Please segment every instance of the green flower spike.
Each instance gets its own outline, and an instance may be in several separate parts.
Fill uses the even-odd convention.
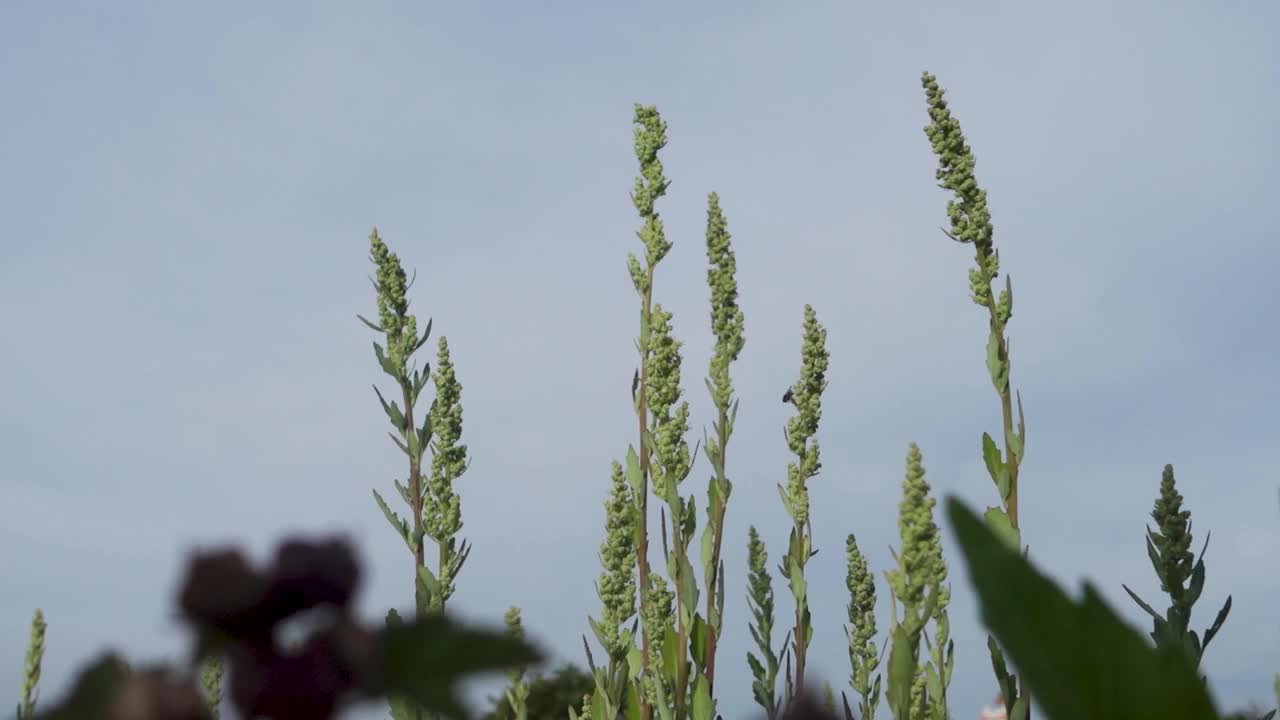
[[[851,597],[847,609],[849,624],[845,629],[848,640],[850,662],[852,669],[850,685],[861,697],[859,716],[865,720],[872,720],[879,703],[881,688],[881,676],[877,673],[872,681],[872,674],[876,672],[881,657],[874,640],[877,630],[875,616],[876,592],[874,579],[858,546],[854,534],[849,534],[846,541],[847,574],[846,585]]]

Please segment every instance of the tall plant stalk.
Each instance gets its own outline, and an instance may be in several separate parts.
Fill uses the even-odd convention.
[[[709,689],[700,671],[691,676],[688,649],[691,633],[701,624],[697,616],[698,589],[687,550],[696,527],[696,509],[693,497],[683,498],[678,489],[691,470],[691,454],[684,437],[688,430],[689,403],[680,401],[680,342],[672,337],[671,314],[653,300],[654,270],[671,248],[654,205],[669,187],[657,152],[666,145],[666,126],[655,107],[635,105],[635,148],[641,171],[631,197],[644,224],[638,234],[645,247],[645,265],[632,253],[627,258],[634,289],[641,298],[640,336],[636,345],[641,359],[633,379],[634,404],[639,431],[638,448],[629,449],[625,471],[636,503],[637,555],[643,648],[640,661],[641,719],[650,720],[655,706],[663,719],[683,718],[694,689],[693,703],[702,711],[709,705]],[[652,573],[648,552],[647,495],[650,490],[664,504],[662,540],[670,585]],[[671,518],[670,539],[664,526],[668,510]]]
[[[461,388],[455,376],[446,337],[439,338],[436,373],[431,374],[426,363],[421,370],[410,365],[412,355],[425,344],[430,334],[431,320],[420,337],[415,316],[409,312],[408,290],[411,285],[397,255],[390,251],[375,229],[370,233],[371,259],[377,270],[373,280],[379,312],[379,324],[357,315],[367,327],[385,336],[386,347],[374,341],[374,353],[383,371],[394,380],[400,391],[399,404],[395,398],[388,402],[375,384],[374,389],[380,403],[395,430],[389,437],[408,458],[408,477],[405,485],[393,480],[397,490],[410,509],[410,520],[401,519],[374,488],[375,501],[413,556],[416,613],[419,618],[444,612],[445,604],[455,590],[455,580],[471,549],[465,540],[459,545],[455,536],[461,528],[460,501],[452,486],[466,469],[466,446],[460,443],[462,429]],[[414,408],[428,380],[434,381],[437,393],[420,427],[415,423]],[[398,720],[427,716],[399,699],[391,699],[392,715]],[[432,539],[438,546],[438,565],[435,573],[425,563],[424,537]],[[422,459],[428,447],[434,450],[429,475],[424,477]],[[401,620],[396,610],[388,612],[387,624],[397,624]]]
[[[986,522],[1013,547],[1023,549],[1019,520],[1019,468],[1024,457],[1025,429],[1020,396],[1011,390],[1007,325],[1012,315],[1011,281],[1007,275],[1004,289],[996,296],[992,287],[1000,272],[999,254],[992,241],[993,229],[984,191],[979,187],[974,172],[976,161],[964,138],[960,124],[953,116],[935,77],[927,72],[922,76],[931,122],[924,130],[940,163],[935,175],[941,187],[955,195],[946,205],[951,229],[942,231],[955,242],[974,245],[976,266],[968,272],[971,300],[987,311],[989,327],[987,366],[1001,405],[1004,446],[1003,456],[997,442],[988,433],[983,434],[982,454],[989,473],[998,490],[1001,506],[988,508],[985,515]],[[1030,697],[1026,688],[1019,688],[1017,676],[1008,673],[1002,652],[990,635],[988,643],[997,680],[1002,691],[1010,720],[1028,720],[1030,711]],[[1016,430],[1013,411],[1015,396],[1017,409]]]
[[[702,562],[707,591],[703,671],[707,679],[708,690],[713,699],[718,642],[723,629],[724,579],[721,552],[725,514],[733,486],[726,472],[726,448],[737,416],[738,402],[734,397],[729,368],[744,348],[744,316],[737,303],[736,262],[730,243],[731,237],[716,194],[712,192],[708,198],[706,241],[709,266],[707,277],[711,292],[711,323],[716,342],[706,385],[717,410],[717,419],[713,425],[713,436],[704,440],[705,453],[712,466],[713,474],[708,483],[707,523],[702,538]]]
[[[791,636],[791,648],[795,663],[794,679],[788,674],[787,704],[803,693],[808,648],[813,634],[808,597],[808,587],[804,572],[808,560],[818,553],[813,547],[809,497],[807,481],[820,473],[819,445],[816,434],[821,416],[821,394],[827,388],[826,374],[830,355],[825,347],[826,330],[818,321],[813,306],[805,305],[804,316],[800,377],[784,394],[784,401],[794,405],[797,413],[787,421],[784,436],[789,448],[797,460],[787,466],[787,486],[777,485],[783,505],[792,520],[788,551],[778,569],[780,574],[787,578],[795,603],[795,618]]]
[[[646,250],[644,266],[633,253],[628,253],[628,266],[634,288],[641,299],[640,332],[637,344],[640,363],[633,380],[634,407],[638,426],[638,442],[628,450],[626,472],[636,507],[636,544],[640,615],[643,623],[640,677],[642,685],[647,683],[653,659],[654,631],[649,627],[651,594],[648,549],[648,492],[650,477],[650,460],[653,450],[647,426],[651,364],[651,330],[653,323],[653,285],[656,266],[673,246],[666,240],[661,219],[655,209],[656,200],[664,195],[669,184],[665,178],[657,152],[666,145],[666,127],[655,107],[636,104],[633,121],[638,127],[634,130],[635,152],[642,172],[635,182],[632,199],[643,223],[638,235]],[[651,720],[652,710],[648,692],[641,695],[641,719]]]

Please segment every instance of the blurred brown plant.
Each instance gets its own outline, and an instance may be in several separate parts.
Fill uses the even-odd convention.
[[[211,655],[225,656],[230,674],[230,702],[243,717],[300,720],[328,720],[348,703],[395,694],[412,696],[422,706],[460,718],[468,715],[453,693],[453,681],[464,674],[539,661],[539,654],[521,641],[497,632],[457,629],[441,615],[372,632],[350,616],[350,602],[360,581],[360,568],[353,549],[345,537],[313,542],[294,538],[280,544],[271,567],[265,573],[254,570],[238,549],[193,554],[178,595],[179,618],[196,633],[192,667]],[[212,720],[212,716],[192,674],[161,667],[135,671],[114,653],[107,653],[81,673],[67,701],[37,717],[43,720],[64,720],[100,717],[110,720]],[[297,651],[282,651],[275,639],[277,625],[299,614],[318,609],[330,611]]]

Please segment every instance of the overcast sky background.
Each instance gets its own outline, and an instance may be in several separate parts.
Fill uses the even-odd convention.
[[[713,409],[703,384],[711,351],[704,233],[706,194],[719,192],[737,255],[747,345],[733,372],[742,403],[729,461],[735,488],[726,524],[727,622],[718,687],[725,718],[751,717],[744,554],[748,523],[761,528],[775,566],[789,526],[775,489],[788,461],[779,395],[798,375],[802,306],[810,302],[829,331],[830,369],[821,432],[824,472],[811,482],[817,555],[810,567],[815,632],[810,676],[846,686],[844,536],[855,531],[877,575],[889,566],[908,442],[919,442],[934,491],[980,505],[997,501],[979,455],[981,433],[998,429],[1000,407],[985,370],[985,314],[966,297],[972,250],[944,238],[946,193],[936,188],[920,72],[937,74],[976,154],[1003,265],[1013,278],[1012,377],[1025,402],[1028,441],[1021,490],[1023,532],[1035,560],[1075,594],[1086,576],[1144,633],[1150,626],[1120,586],[1161,598],[1142,540],[1164,463],[1173,463],[1200,541],[1212,529],[1207,586],[1193,622],[1202,631],[1230,592],[1235,608],[1204,662],[1221,705],[1267,702],[1280,664],[1276,556],[1280,549],[1275,224],[1280,5],[1231,2],[1023,3],[276,3],[6,2],[0,12],[0,307],[4,308],[0,406],[0,705],[16,702],[31,613],[42,607],[49,623],[41,699],[58,699],[83,661],[110,645],[136,661],[183,657],[188,636],[168,618],[186,551],[197,544],[239,542],[263,560],[286,531],[351,533],[369,568],[359,612],[371,621],[412,604],[410,557],[374,504],[371,487],[391,498],[404,465],[370,385],[388,386],[355,313],[375,314],[367,236],[374,225],[417,277],[412,308],[448,338],[464,390],[465,438],[475,461],[459,486],[471,554],[453,604],[469,618],[498,622],[508,605],[520,605],[532,634],[559,658],[585,664],[580,641],[599,605],[594,590],[610,466],[635,440],[629,397],[638,302],[625,269],[636,240],[632,103],[656,104],[669,124],[669,196],[658,204],[674,247],[658,271],[655,297],[674,312],[693,412],[691,442],[710,426]],[[950,544],[956,660],[952,712],[968,718],[996,692],[966,568]],[[709,466],[701,455],[684,491],[698,494],[701,527]],[[791,611],[790,593],[775,579],[781,627]],[[880,582],[880,628],[888,625],[889,599]]]

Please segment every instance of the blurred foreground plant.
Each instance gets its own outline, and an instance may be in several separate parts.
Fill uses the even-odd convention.
[[[1138,717],[1165,720],[1214,720],[1218,717],[1204,683],[1198,681],[1196,671],[1179,647],[1152,647],[1109,607],[1091,583],[1085,582],[1082,601],[1072,600],[965,505],[953,498],[947,501],[948,514],[980,603],[981,619],[1036,691],[1037,702],[1050,720],[1133,720]]]
[[[136,671],[110,651],[82,671],[66,701],[34,717],[44,720],[194,720],[214,717],[197,685],[194,670],[215,654],[227,659],[230,672],[230,702],[241,716],[282,720],[328,720],[347,705],[392,694],[408,698],[424,710],[464,719],[469,715],[457,696],[455,682],[475,673],[518,667],[542,659],[538,650],[504,632],[464,628],[440,615],[375,630],[364,628],[350,615],[350,603],[361,575],[353,549],[343,538],[316,542],[289,538],[278,547],[273,564],[265,572],[252,569],[242,553],[232,548],[193,555],[178,594],[179,617],[196,634],[189,669],[182,672],[159,666]],[[282,650],[275,640],[277,626],[301,614],[317,614],[323,620],[295,652]]]

